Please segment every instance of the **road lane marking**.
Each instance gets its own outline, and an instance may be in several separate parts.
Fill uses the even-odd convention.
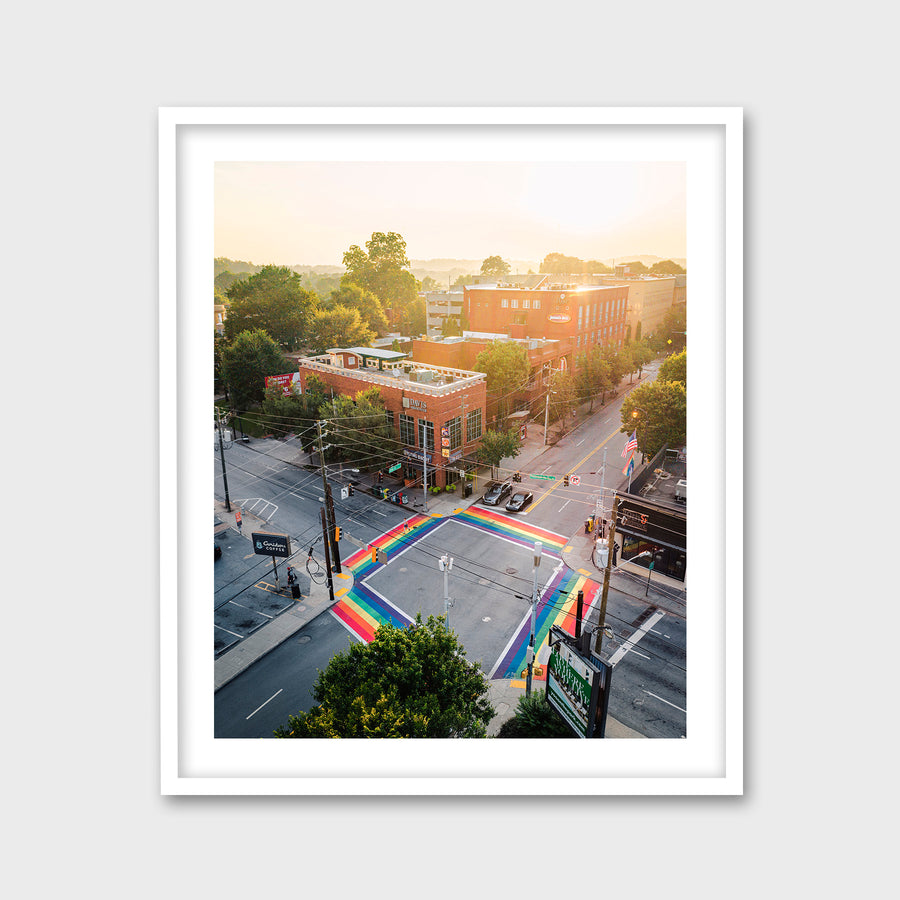
[[[664,699],[653,693],[646,690],[647,689],[642,689],[644,693],[670,706],[682,712],[686,713],[686,709],[684,709],[671,702]]]
[[[649,618],[642,626],[629,637],[609,660],[609,665],[613,666],[619,662],[647,633],[660,619],[664,617],[665,613],[661,611],[657,611],[654,615]]]
[[[273,699],[279,695],[284,689],[281,689],[271,696],[271,697],[258,707],[246,717],[245,721],[252,717],[257,712]]]
[[[579,462],[575,465],[571,471],[577,471],[582,467],[587,460],[601,449],[611,440],[622,433],[619,429],[611,434],[599,444]],[[562,482],[562,480],[557,480],[532,504],[531,509],[532,510],[551,494]],[[545,468],[544,472],[548,471]]]

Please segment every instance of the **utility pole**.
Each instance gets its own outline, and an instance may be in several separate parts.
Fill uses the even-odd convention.
[[[439,558],[439,565],[440,569],[443,574],[444,591],[445,626],[449,632],[449,609],[452,604],[449,596],[448,577],[448,572],[452,569],[453,559],[444,554]]]
[[[531,629],[529,645],[527,653],[527,665],[526,696],[530,696],[532,683],[533,667],[535,652],[536,610],[538,588],[538,574],[542,553],[542,542],[538,541],[534,543],[533,572],[533,585],[531,615]]]
[[[323,543],[326,566],[326,571],[329,594],[332,605],[335,599],[329,549],[329,531],[325,509],[321,506],[320,510],[323,533]],[[310,554],[312,553],[312,549],[310,549]]]
[[[616,527],[618,506],[618,496],[616,496],[613,503],[608,540],[608,548],[607,563],[604,576],[599,617],[599,626],[596,633],[595,653],[597,657],[601,658],[602,641],[605,625],[605,619],[610,577],[612,565],[614,541]]]
[[[224,451],[224,446],[222,430],[221,411],[216,406],[216,414],[218,433],[221,462],[225,495],[225,502],[226,510],[230,512],[231,510],[226,470]]]
[[[428,510],[427,503],[427,492],[428,488],[427,479],[427,455],[428,451],[427,446],[427,433],[423,425],[422,431],[423,441],[423,497],[424,511],[427,515]]]
[[[326,501],[328,512],[330,531],[329,536],[331,544],[334,572],[338,574],[342,572],[341,567],[339,549],[336,534],[336,521],[331,490],[330,485],[326,484]]]
[[[601,487],[595,507],[595,533],[601,536],[601,511],[605,520],[605,473],[607,449],[605,446],[603,449],[603,458],[601,472]],[[603,505],[601,509],[601,501]]]

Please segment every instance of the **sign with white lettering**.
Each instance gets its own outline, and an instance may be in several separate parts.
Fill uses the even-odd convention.
[[[254,553],[258,555],[264,555],[278,557],[289,557],[291,554],[291,545],[289,535],[255,532],[251,534]]]

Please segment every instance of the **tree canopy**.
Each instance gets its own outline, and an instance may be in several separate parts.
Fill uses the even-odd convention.
[[[663,362],[660,367],[657,380],[664,381],[672,381],[679,382],[686,386],[686,350],[679,353],[668,356]]]
[[[386,467],[397,459],[399,439],[396,429],[387,421],[385,401],[378,387],[373,386],[365,390],[359,391],[354,398],[343,395],[336,397],[321,409],[320,416],[328,421],[327,432],[331,448],[326,454],[326,458],[346,461],[363,470],[375,471]]]
[[[319,301],[316,295],[302,287],[301,278],[287,267],[270,265],[245,280],[234,282],[226,291],[229,301],[228,315],[224,324],[225,336],[230,343],[243,331],[263,328],[277,344],[289,351],[301,346],[313,313]]]
[[[238,410],[244,410],[263,401],[265,394],[265,376],[284,374],[290,367],[276,344],[265,330],[261,329],[242,331],[221,353],[222,373],[230,392],[232,401]]]
[[[358,311],[364,324],[379,337],[383,336],[389,329],[388,321],[381,302],[372,292],[353,282],[346,282],[336,289],[332,291],[326,305],[327,307],[340,306]]]
[[[342,346],[369,346],[376,334],[363,321],[358,310],[336,305],[331,307],[315,311],[312,318],[306,343],[313,353],[321,354],[332,348]]]
[[[686,386],[678,382],[656,380],[644,383],[632,390],[624,400],[621,410],[622,432],[629,433],[636,430],[638,447],[646,457],[651,458],[664,446],[680,446],[686,441]]]
[[[514,427],[507,430],[490,430],[484,431],[481,437],[481,445],[476,453],[476,458],[480,463],[491,466],[493,477],[493,471],[504,458],[513,458],[519,454],[521,447],[518,428]]]
[[[481,274],[485,276],[501,278],[509,274],[511,269],[509,264],[502,259],[498,254],[487,258],[483,262],[481,268]]]
[[[511,400],[510,395],[526,385],[530,374],[530,366],[526,350],[518,342],[495,340],[484,350],[479,353],[473,365],[474,370],[486,374],[486,388],[494,401],[498,403],[498,417],[503,420],[508,413]]]
[[[591,413],[597,395],[603,395],[613,387],[611,365],[604,357],[600,346],[594,345],[588,351],[581,354],[577,360],[576,386],[580,400],[589,399]]]
[[[314,685],[313,695],[318,705],[308,712],[300,712],[273,733],[279,738],[474,738],[486,736],[486,727],[495,713],[487,697],[488,682],[479,665],[465,660],[465,651],[455,635],[446,628],[443,617],[430,616],[423,623],[420,613],[409,627],[379,626],[371,643],[354,643],[344,652],[333,657]]]
[[[406,243],[400,234],[373,232],[364,252],[358,245],[353,245],[342,255],[346,272],[341,281],[342,286],[352,282],[359,285],[379,298],[386,307],[401,307],[415,299],[417,292],[416,279],[408,270],[409,262],[406,252]]]

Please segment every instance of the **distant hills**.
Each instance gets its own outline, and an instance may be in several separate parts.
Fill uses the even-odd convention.
[[[440,283],[455,281],[460,275],[471,275],[480,273],[483,259],[434,258],[422,260],[418,259],[410,260],[410,271],[419,281],[428,276]],[[215,259],[215,268],[214,277],[228,270],[234,275],[247,274],[254,274],[260,271],[263,265],[220,257]],[[344,266],[326,265],[293,264],[288,267],[299,274],[308,274],[314,272],[320,275],[335,275],[344,273]],[[649,267],[668,258],[643,254],[602,259],[597,260],[608,266],[636,261],[640,261]],[[511,274],[526,274],[530,271],[537,273],[540,267],[541,260],[507,260],[511,267]],[[675,258],[671,260],[686,269],[686,258]]]

